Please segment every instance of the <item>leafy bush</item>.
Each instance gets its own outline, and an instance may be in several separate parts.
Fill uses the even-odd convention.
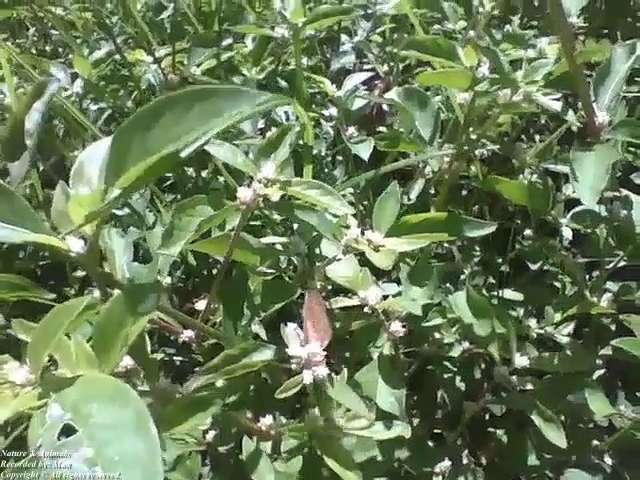
[[[418,0],[323,2],[248,0],[199,2],[167,1],[69,2],[66,7],[32,5],[1,9],[4,132],[1,147],[5,182],[0,183],[0,297],[3,319],[0,330],[0,434],[3,470],[120,474],[122,479],[401,479],[639,479],[638,449],[640,438],[640,317],[636,308],[640,221],[638,85],[640,6],[637,1]]]

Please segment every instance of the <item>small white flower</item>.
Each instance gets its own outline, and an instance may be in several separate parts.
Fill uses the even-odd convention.
[[[373,230],[366,230],[363,235],[366,240],[375,246],[381,246],[384,240],[384,235],[381,233],[377,231]]]
[[[563,246],[567,247],[573,239],[573,233],[572,229],[565,225],[561,227],[561,231],[562,243]]]
[[[275,178],[277,173],[277,164],[273,161],[266,161],[261,167],[257,174],[257,180],[269,180]]]
[[[397,338],[403,337],[407,333],[407,329],[406,325],[402,322],[398,320],[394,320],[388,324],[387,330],[390,335]]]
[[[383,297],[383,290],[377,285],[373,285],[365,290],[358,292],[358,296],[362,302],[369,306],[374,306],[378,304],[382,301]]]
[[[358,224],[357,220],[353,216],[347,217],[347,222],[348,228],[342,240],[343,243],[351,241],[356,240],[361,237],[362,231]]]
[[[258,198],[258,195],[255,188],[252,186],[248,187],[244,186],[241,186],[237,188],[236,197],[239,203],[243,206],[253,206],[256,202]]]
[[[218,433],[217,430],[213,429],[212,429],[210,430],[209,430],[205,433],[204,438],[207,443],[211,443],[213,441],[217,434]]]
[[[480,64],[476,70],[476,74],[478,78],[483,79],[487,78],[490,74],[490,64],[488,60],[487,59],[483,59]]]
[[[199,312],[204,310],[205,309],[208,302],[207,297],[204,297],[194,302],[194,309]]]
[[[348,139],[352,139],[358,136],[358,131],[356,127],[352,125],[349,125],[345,130],[345,135]]]
[[[308,385],[312,384],[314,382],[313,371],[310,369],[304,369],[302,372],[302,376],[303,384]]]
[[[136,366],[136,364],[132,357],[128,355],[125,355],[120,362],[116,368],[115,371],[119,373],[123,373],[128,371],[132,369]]]
[[[86,249],[86,243],[82,238],[71,235],[67,235],[64,240],[68,247],[71,252],[75,255],[80,255],[85,253]]]
[[[12,361],[4,366],[4,371],[6,375],[7,380],[12,383],[16,385],[25,385],[30,383],[35,379],[31,372],[28,366],[16,361]]]
[[[465,105],[469,103],[472,97],[472,92],[460,92],[456,93],[456,100],[461,104]]]
[[[266,415],[261,417],[257,423],[257,426],[260,430],[265,431],[270,431],[273,427],[274,423],[275,423],[273,415],[269,414]]]
[[[330,373],[326,365],[326,352],[322,346],[316,342],[305,343],[303,332],[297,324],[291,323],[287,323],[281,329],[281,333],[287,345],[286,351],[290,358],[292,367],[296,369],[302,369],[303,384],[310,384],[316,380],[324,380]]]
[[[615,296],[612,292],[605,292],[602,296],[600,300],[600,306],[601,306],[605,308],[611,308],[614,306],[614,302]]]
[[[525,368],[529,367],[530,363],[530,360],[528,356],[523,354],[519,352],[517,352],[514,358],[514,367],[517,368]]]
[[[509,89],[503,89],[497,92],[496,98],[499,104],[503,104],[509,102],[511,99],[511,90]]]
[[[281,38],[285,38],[289,35],[289,31],[287,27],[284,25],[277,25],[274,29],[274,34],[279,37]]]
[[[452,465],[452,464],[451,460],[447,457],[444,458],[444,459],[434,466],[433,471],[434,475],[439,475],[441,476],[446,474],[451,469]]]
[[[68,416],[67,414],[57,402],[51,401],[48,406],[46,412],[46,421],[49,423],[60,423],[65,421]]]
[[[596,115],[595,122],[596,120],[597,127],[603,130],[608,127],[608,126],[610,122],[610,118],[609,114],[605,111],[601,111],[594,103],[594,108]]]
[[[194,343],[196,339],[196,332],[190,329],[184,329],[180,334],[178,340],[179,343],[185,343],[190,344]]]

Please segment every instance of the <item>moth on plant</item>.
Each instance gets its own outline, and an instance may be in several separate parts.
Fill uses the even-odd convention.
[[[317,380],[325,379],[329,375],[329,370],[326,364],[326,353],[325,349],[332,337],[332,326],[327,313],[326,304],[320,292],[314,288],[306,290],[302,312],[303,322],[303,330],[296,323],[288,323],[282,326],[281,332],[287,346],[287,353],[290,357],[292,366],[296,369],[302,369],[303,383],[310,384]]]

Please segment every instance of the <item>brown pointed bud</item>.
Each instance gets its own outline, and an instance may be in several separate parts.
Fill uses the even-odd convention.
[[[323,349],[328,345],[332,337],[332,326],[327,314],[326,304],[320,293],[317,289],[306,289],[302,314],[304,323],[303,327],[305,342],[307,344],[317,342]]]

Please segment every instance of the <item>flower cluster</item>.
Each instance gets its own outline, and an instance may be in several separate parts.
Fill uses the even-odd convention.
[[[303,383],[310,384],[317,380],[324,380],[330,373],[326,363],[326,352],[322,346],[316,342],[312,342],[306,343],[303,332],[297,324],[292,323],[288,323],[282,327],[282,335],[287,347],[286,351],[290,358],[292,367],[296,369],[302,369]]]

